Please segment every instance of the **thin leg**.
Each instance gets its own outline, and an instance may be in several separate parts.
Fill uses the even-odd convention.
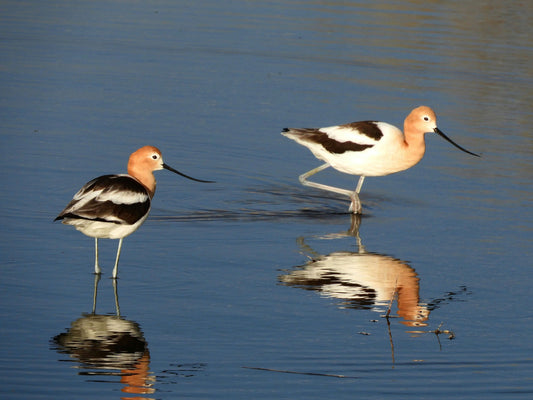
[[[123,240],[123,238],[120,238],[117,251],[116,259],[113,271],[112,278],[115,279],[117,278],[118,272],[118,266],[121,249]]]
[[[309,177],[329,167],[330,165],[329,163],[325,163],[299,176],[299,180],[302,184],[307,185],[305,184],[310,183],[305,180]]]
[[[355,191],[356,191],[357,194],[359,194],[364,181],[365,177],[366,176],[362,175],[359,180]]]
[[[358,194],[361,188],[362,184],[364,180],[364,176],[360,177],[357,187],[355,191],[351,191],[344,189],[309,181],[306,179],[330,166],[329,162],[320,166],[301,175],[300,175],[299,179],[300,183],[306,186],[317,188],[323,190],[334,192],[343,195],[348,196],[352,201],[350,206],[349,211],[358,214],[362,214],[362,207],[359,198]]]
[[[94,284],[93,303],[92,314],[95,314],[97,298],[97,292],[98,284],[100,280],[101,276],[101,274],[95,274]]]
[[[95,274],[101,274],[101,270],[98,263],[98,238],[95,238]]]
[[[113,279],[113,285],[115,301],[116,309],[116,314],[119,318],[120,316],[120,308],[119,304],[118,295],[117,280],[115,279]]]
[[[327,185],[321,184],[315,182],[307,181],[307,178],[321,171],[330,166],[329,162],[322,165],[299,176],[300,183],[306,186],[312,187],[341,194],[346,196],[351,197],[353,192],[351,191]]]
[[[361,202],[359,198],[359,193],[363,184],[365,176],[360,176],[358,183],[354,192],[350,194],[350,199],[351,197],[352,201],[350,205],[349,211],[354,213],[355,214],[362,214],[362,206]]]

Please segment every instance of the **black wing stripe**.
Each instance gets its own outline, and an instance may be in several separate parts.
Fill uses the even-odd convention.
[[[340,126],[352,129],[358,132],[358,133],[366,136],[377,141],[378,141],[383,137],[383,133],[378,126],[376,121],[361,121],[357,122],[354,122]]]
[[[54,220],[71,219],[80,219],[120,224],[125,224],[132,225],[142,218],[150,210],[150,202],[148,201],[142,203],[128,204],[122,204],[118,205],[110,201],[100,202],[92,201],[91,203],[86,205],[82,210],[61,214]],[[92,211],[97,209],[97,212]],[[91,216],[91,214],[96,216]]]
[[[282,132],[286,132],[288,137],[322,145],[329,153],[340,154],[350,151],[360,152],[365,150],[374,146],[374,144],[361,144],[349,141],[344,142],[340,142],[328,136],[328,134],[319,129],[307,128],[285,128]]]
[[[325,149],[331,153],[340,154],[344,153],[348,151],[354,151],[358,152],[374,146],[375,145],[369,144],[360,144],[349,141],[345,142],[339,142],[336,140],[329,137],[326,133],[322,132],[318,132],[311,140],[322,145]]]
[[[146,189],[143,185],[130,176],[124,175],[104,175],[89,182],[76,193],[73,198],[55,220],[61,220],[66,218],[75,219],[80,219],[112,223],[121,224],[133,224],[143,217],[149,211],[151,201]],[[134,194],[133,199],[137,194],[140,201],[120,203],[115,203],[104,195],[115,192],[122,192]],[[103,199],[98,196],[91,197],[91,192],[100,192]]]

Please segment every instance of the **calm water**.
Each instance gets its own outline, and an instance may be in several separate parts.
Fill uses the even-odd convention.
[[[238,1],[166,2],[56,2],[4,1],[0,15],[0,169],[3,182],[0,242],[1,287],[0,292],[0,393],[5,399],[234,398],[294,399],[353,398],[457,398],[530,399],[533,394],[533,314],[530,308],[533,246],[532,187],[532,3],[491,1],[257,2]],[[385,120],[400,126],[410,109],[420,104],[432,105],[439,117],[439,128],[463,146],[482,155],[481,159],[465,155],[434,135],[427,135],[427,154],[419,165],[398,175],[367,179],[361,196],[365,214],[359,221],[346,214],[347,200],[299,185],[296,176],[320,164],[307,150],[278,134],[283,126],[325,126],[365,119]],[[199,184],[161,170],[151,215],[140,230],[125,240],[116,287],[110,278],[117,241],[102,241],[100,258],[104,273],[99,283],[93,275],[93,240],[52,221],[83,182],[105,173],[124,172],[129,154],[146,143],[160,147],[168,164],[198,178],[217,180],[217,184]],[[342,187],[355,187],[355,178],[326,170],[315,179]]]

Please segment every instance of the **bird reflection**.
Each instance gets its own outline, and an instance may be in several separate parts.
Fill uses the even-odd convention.
[[[120,376],[123,385],[122,392],[127,393],[144,395],[154,393],[155,378],[149,370],[150,356],[148,344],[138,323],[121,317],[118,303],[117,280],[113,280],[116,308],[116,315],[103,315],[95,313],[97,289],[100,278],[98,274],[95,279],[93,303],[93,312],[73,321],[67,331],[56,336],[52,340],[55,348],[58,352],[69,355],[72,360],[79,362],[80,375],[95,376]]]
[[[426,304],[420,303],[419,288],[419,279],[414,269],[404,261],[388,256],[366,251],[359,236],[360,215],[353,215],[352,224],[349,231],[345,234],[329,235],[328,238],[350,235],[356,236],[358,248],[357,252],[340,251],[325,255],[318,254],[305,242],[304,238],[297,239],[303,252],[311,255],[310,260],[304,265],[296,267],[285,274],[278,277],[279,281],[286,285],[320,292],[323,296],[341,300],[339,304],[342,308],[357,309],[371,309],[383,313],[396,298],[398,316],[402,318],[402,323],[410,327],[419,326],[427,326],[426,322],[429,316],[429,309]]]

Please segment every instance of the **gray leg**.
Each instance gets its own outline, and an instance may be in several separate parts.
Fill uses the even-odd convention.
[[[98,238],[95,238],[95,274],[101,274],[101,270],[98,263]]]
[[[321,171],[330,166],[329,162],[322,165],[301,175],[300,175],[299,179],[300,183],[306,186],[312,187],[341,194],[349,197],[353,196],[351,191],[327,185],[321,184],[315,182],[307,181],[307,178]]]
[[[311,176],[321,171],[330,166],[329,162],[324,164],[301,175],[300,175],[299,179],[300,183],[306,186],[312,187],[344,195],[349,197],[352,201],[350,206],[349,211],[358,214],[362,214],[362,207],[359,198],[358,194],[361,188],[362,184],[364,180],[364,176],[360,177],[357,187],[355,191],[351,191],[344,189],[309,181],[306,179]]]
[[[117,251],[116,259],[113,271],[112,278],[115,279],[117,278],[118,274],[118,266],[120,255],[123,239],[124,238],[120,238]]]
[[[362,205],[361,203],[358,195],[361,189],[365,176],[360,176],[357,186],[355,190],[350,196],[352,200],[349,210],[349,211],[354,213],[355,214],[362,214]]]
[[[101,276],[101,274],[95,274],[94,284],[93,303],[92,314],[95,314],[97,297],[97,292],[98,284],[100,280]]]
[[[120,317],[120,308],[119,304],[118,295],[117,280],[115,279],[113,279],[113,285],[115,301],[116,309],[116,313],[117,317]]]
[[[358,195],[359,194],[364,181],[365,177],[366,176],[362,175],[359,180],[355,191]]]

